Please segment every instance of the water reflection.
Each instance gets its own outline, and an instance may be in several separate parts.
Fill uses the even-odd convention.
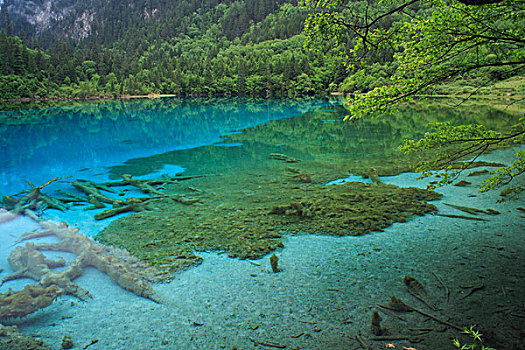
[[[273,120],[300,115],[305,112],[328,103],[320,101],[284,101],[219,99],[215,100],[189,99],[159,99],[133,102],[120,102],[0,112],[0,146],[2,153],[0,160],[0,194],[16,193],[25,187],[24,179],[37,184],[56,176],[74,176],[82,169],[81,176],[94,176],[105,172],[104,167],[119,164],[131,158],[144,157],[175,150],[192,148],[220,141],[220,136],[242,128],[247,128]]]
[[[253,168],[270,165],[273,161],[267,156],[272,153],[283,153],[303,161],[294,165],[307,172],[316,174],[317,182],[328,181],[351,173],[356,174],[366,173],[370,167],[376,168],[381,175],[391,175],[413,170],[413,166],[420,155],[405,156],[397,148],[406,139],[416,139],[423,136],[429,122],[440,121],[448,121],[456,125],[460,124],[481,123],[492,129],[501,130],[507,129],[517,121],[516,116],[486,107],[473,110],[468,109],[440,108],[408,106],[398,113],[386,118],[361,120],[354,124],[342,121],[346,111],[339,105],[324,107],[296,117],[273,121],[243,130],[243,132],[230,134],[219,143],[188,150],[180,150],[158,154],[153,156],[130,159],[121,165],[111,167],[110,172],[112,178],[119,178],[123,174],[143,175],[157,171],[167,164],[175,164],[186,168],[189,173],[203,174],[248,171]],[[237,147],[214,147],[230,145]]]

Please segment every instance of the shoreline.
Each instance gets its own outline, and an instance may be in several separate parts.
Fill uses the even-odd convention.
[[[88,101],[95,100],[107,100],[130,99],[140,99],[147,98],[152,99],[159,98],[163,98],[180,97],[176,94],[155,94],[151,94],[143,95],[130,95],[108,96],[101,96],[79,97],[53,97],[33,98],[25,97],[27,98],[7,99],[4,101],[9,102],[37,102],[60,101],[80,101],[84,100]]]

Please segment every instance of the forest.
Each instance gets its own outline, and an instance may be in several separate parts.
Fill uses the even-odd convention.
[[[336,92],[343,93],[366,92],[384,84],[384,80],[395,72],[394,51],[386,46],[350,68],[346,65],[345,52],[355,41],[351,34],[345,34],[343,45],[320,44],[315,51],[305,45],[304,23],[308,15],[306,6],[296,0],[184,1],[173,3],[162,0],[135,0],[131,2],[93,0],[86,2],[63,0],[54,3],[56,16],[62,16],[60,21],[52,21],[45,30],[32,25],[20,15],[20,8],[14,15],[10,13],[15,1],[4,1],[0,11],[0,83],[1,99],[115,97],[129,95],[167,94],[179,96],[219,96],[288,97],[318,96]],[[410,18],[408,14],[398,13],[382,25],[386,28],[395,28]],[[482,72],[503,80],[517,73],[495,67]],[[425,16],[430,5],[423,4],[412,8],[412,12]],[[477,72],[460,76],[458,80],[478,79]],[[366,10],[370,1],[358,1],[356,6]],[[86,15],[89,8],[97,8],[96,12]],[[87,17],[90,21],[79,23]]]
[[[112,18],[114,12],[126,20],[109,21],[94,35],[82,40],[64,36],[49,39],[50,33],[29,36],[22,28],[16,36],[7,11],[3,11],[4,30],[0,34],[0,89],[5,99],[57,97],[80,97],[158,94],[173,94],[179,96],[240,96],[285,97],[318,95],[335,88],[347,75],[340,56],[309,52],[303,46],[304,38],[302,34],[305,12],[296,4],[268,1],[261,0],[212,5],[200,8],[181,2],[153,22],[144,22],[144,18],[109,9],[106,18]]]

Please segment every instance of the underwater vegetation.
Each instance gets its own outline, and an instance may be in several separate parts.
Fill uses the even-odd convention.
[[[513,124],[515,117],[499,112],[500,118],[493,119],[494,111],[476,114],[467,111],[459,115],[453,111],[441,108],[425,112],[408,106],[402,114],[386,119],[362,120],[355,124],[343,123],[342,117],[346,111],[337,106],[300,116],[266,123],[227,136],[222,143],[233,147],[204,146],[193,149],[170,152],[148,157],[132,159],[110,169],[110,176],[116,180],[126,174],[143,175],[156,171],[166,164],[181,165],[188,175],[208,175],[179,183],[167,184],[165,194],[198,195],[199,201],[192,206],[182,206],[164,201],[157,201],[155,210],[144,211],[119,219],[111,224],[95,238],[102,243],[125,248],[138,257],[162,269],[173,272],[200,263],[199,251],[222,251],[233,257],[248,259],[259,258],[283,246],[281,239],[284,233],[319,233],[333,235],[359,235],[374,231],[380,231],[395,222],[403,222],[413,216],[435,211],[435,206],[426,202],[441,198],[436,192],[412,188],[401,188],[380,183],[380,177],[411,171],[423,155],[405,155],[397,149],[404,139],[421,137],[429,121],[455,119],[453,123],[469,123],[475,118],[485,118],[493,128],[504,128]],[[372,176],[378,184],[350,183],[338,186],[324,186],[324,183],[350,174]]]
[[[229,256],[245,259],[257,259],[283,246],[281,238],[284,233],[317,233],[341,236],[346,235],[359,235],[375,231],[380,231],[395,222],[403,222],[413,216],[435,211],[435,206],[426,202],[438,199],[442,196],[436,192],[413,188],[400,188],[393,185],[352,182],[341,185],[325,186],[292,181],[283,177],[283,182],[266,182],[264,176],[254,177],[260,181],[243,182],[243,177],[227,177],[220,176],[222,187],[214,187],[215,193],[201,195],[199,203],[189,206],[178,206],[168,203],[157,203],[158,210],[146,211],[125,217],[112,223],[96,237],[101,243],[125,248],[139,258],[159,268],[173,272],[201,262],[195,251],[225,251]],[[196,178],[191,185],[202,189],[205,181],[209,182],[211,178]],[[237,182],[238,190],[232,191],[229,185],[231,181]],[[255,187],[257,192],[249,193]]]
[[[227,135],[220,144],[168,152],[146,157],[130,159],[123,164],[110,168],[110,178],[117,180],[103,184],[82,180],[70,181],[77,193],[61,191],[57,202],[40,191],[46,184],[34,187],[20,198],[4,197],[4,205],[10,208],[30,208],[41,198],[48,207],[66,211],[66,205],[83,203],[93,205],[84,210],[105,208],[94,216],[97,220],[128,212],[135,212],[112,223],[95,238],[102,244],[124,248],[137,257],[165,271],[173,272],[201,263],[197,251],[222,251],[233,257],[245,259],[256,259],[283,247],[282,235],[286,233],[317,233],[341,236],[358,235],[381,230],[396,222],[404,222],[413,216],[435,211],[435,207],[427,202],[441,198],[436,192],[412,188],[401,188],[381,183],[380,177],[413,170],[416,162],[427,154],[405,155],[398,148],[404,139],[421,137],[428,122],[453,119],[455,123],[470,123],[474,118],[483,119],[496,130],[513,124],[514,116],[498,112],[458,114],[448,109],[418,110],[417,106],[406,107],[402,114],[385,119],[362,120],[354,124],[343,122],[344,109],[336,105],[293,117],[273,121]],[[132,104],[112,103],[70,108],[72,114],[67,118],[78,118],[91,125],[97,118],[140,119],[147,136],[143,143],[154,139],[158,126],[152,117],[153,111],[170,121],[162,129],[179,130],[192,118],[206,120],[205,128],[215,128],[214,116],[205,117],[208,108],[176,99]],[[241,106],[229,103],[219,103],[211,110],[220,114],[221,122],[229,123],[228,115],[241,113],[245,109],[254,109],[265,119],[265,104]],[[136,177],[156,172],[168,164],[186,168],[185,176],[168,176],[155,180],[141,181]],[[324,183],[350,174],[372,179],[372,184],[359,182],[328,186]],[[147,197],[127,198],[120,186],[139,188]],[[33,118],[29,110],[6,120],[12,122]],[[183,110],[182,117],[170,119],[174,104]],[[285,104],[271,102],[272,108],[284,108]],[[48,109],[49,117],[63,111]]]
[[[413,170],[413,164],[425,155],[405,155],[396,148],[406,138],[418,138],[428,120],[447,120],[449,112],[439,110],[426,114],[415,111],[387,120],[364,120],[352,125],[342,122],[343,110],[336,106],[296,117],[266,123],[224,137],[216,144],[132,159],[110,169],[110,180],[91,180],[56,178],[17,194],[4,197],[3,205],[14,213],[41,212],[48,209],[69,210],[87,210],[98,221],[122,214],[95,238],[99,243],[84,237],[71,227],[43,222],[39,231],[24,234],[18,243],[27,241],[27,245],[13,248],[9,261],[15,273],[4,276],[2,283],[12,279],[29,278],[39,281],[21,290],[0,294],[0,317],[22,317],[50,305],[59,295],[70,294],[84,300],[91,296],[74,282],[86,266],[93,266],[106,273],[120,286],[140,296],[159,302],[149,283],[169,280],[173,273],[200,263],[199,251],[223,252],[229,256],[244,259],[257,259],[269,255],[271,272],[280,272],[278,252],[287,243],[286,234],[321,234],[337,236],[356,236],[381,231],[396,222],[405,222],[415,216],[436,212],[436,207],[429,202],[442,198],[437,192],[415,188],[402,188],[382,183],[382,177]],[[460,326],[396,299],[389,306],[392,312],[414,312],[457,330]],[[433,299],[429,301],[425,286],[407,275],[404,280],[408,292],[432,311],[436,311]],[[370,332],[378,337],[387,335],[388,317],[374,309],[370,322]],[[443,203],[472,216],[441,215],[473,220],[486,220],[475,215],[498,215],[497,211]],[[41,250],[68,251],[76,255],[72,263],[47,259]],[[347,182],[342,185],[325,185],[330,181],[350,174],[361,176],[364,182]],[[183,174],[157,175],[167,164],[186,168]],[[144,141],[153,140],[155,124],[141,119],[148,135]],[[50,235],[59,242],[45,244],[29,241]],[[19,339],[16,330],[0,327],[0,333]],[[184,128],[185,118],[172,120],[171,129]],[[50,182],[59,182],[64,185],[52,195]],[[458,123],[469,123],[471,115],[466,112]],[[96,128],[89,115],[80,115],[86,118],[86,126]],[[70,348],[72,340],[64,337],[62,348]],[[502,118],[499,127],[512,124],[508,119]],[[69,176],[58,171],[50,176]],[[256,345],[273,344],[253,340]],[[167,115],[171,112],[153,104]],[[214,129],[212,120],[204,127]],[[477,176],[481,171],[473,170],[470,175]],[[475,164],[485,167],[499,164]],[[132,119],[128,110],[123,114]],[[104,112],[94,118],[104,118]]]
[[[21,350],[49,350],[52,348],[47,345],[39,338],[35,338],[31,336],[26,336],[20,332],[17,326],[5,326],[0,324],[0,349]]]

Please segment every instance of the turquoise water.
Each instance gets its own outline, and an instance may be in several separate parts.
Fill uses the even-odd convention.
[[[389,226],[384,231],[358,237],[337,237],[316,235],[283,235],[284,248],[277,249],[281,271],[273,274],[268,256],[255,261],[232,259],[216,250],[194,252],[203,259],[202,265],[178,272],[170,283],[152,284],[161,300],[159,304],[125,290],[100,269],[88,267],[73,281],[93,295],[85,303],[70,295],[62,295],[52,304],[25,317],[0,320],[5,325],[16,325],[26,334],[40,337],[54,349],[59,349],[65,336],[70,336],[78,349],[263,349],[267,343],[291,349],[359,349],[358,335],[375,348],[385,348],[386,341],[375,341],[370,330],[371,309],[379,309],[389,335],[408,338],[393,342],[397,348],[452,349],[451,339],[462,336],[460,332],[413,313],[394,315],[379,308],[393,295],[459,326],[477,324],[510,344],[519,342],[523,333],[523,282],[525,254],[523,217],[519,201],[496,206],[497,193],[477,194],[477,187],[484,177],[465,177],[472,186],[442,188],[443,201],[434,201],[439,213],[465,215],[443,203],[499,210],[500,216],[481,215],[482,221],[427,215]],[[189,207],[176,203],[129,217],[158,236],[162,216],[169,214],[171,230],[167,245],[172,247],[183,217],[202,221],[206,214],[217,218],[214,228],[219,229],[222,219],[255,206],[264,218],[271,203],[293,191],[299,198],[310,188],[347,175],[361,163],[376,167],[393,160],[396,147],[406,138],[416,138],[430,121],[450,121],[457,124],[480,121],[492,128],[512,125],[516,117],[487,108],[465,109],[414,106],[389,119],[364,120],[352,126],[340,120],[345,112],[336,101],[274,101],[161,99],[6,112],[0,112],[0,195],[13,194],[27,188],[26,180],[38,185],[56,176],[106,181],[131,172],[135,177],[158,177],[161,173],[218,174],[172,185],[171,191],[202,199],[199,203]],[[19,235],[40,229],[28,216],[20,216],[0,224],[0,268],[3,278],[13,271],[7,258],[18,244]],[[93,225],[95,211],[72,205],[65,213],[46,209],[44,218],[66,222],[92,237],[111,219]],[[402,282],[406,274],[421,280],[437,310],[430,310],[409,294]],[[399,186],[425,186],[412,172],[381,179]],[[292,166],[313,175],[315,184],[304,184],[284,176]],[[33,280],[18,279],[1,284],[0,293],[20,290]],[[511,162],[515,149],[484,156],[486,161]],[[76,258],[74,253],[44,251],[49,259],[65,258],[68,264]],[[290,164],[267,157],[272,153],[285,153],[301,160]],[[43,191],[49,194],[61,186],[72,192],[71,184],[53,183]],[[159,252],[160,236],[158,241],[145,242],[144,248]],[[28,240],[37,244],[56,241],[55,237]],[[450,301],[436,275],[441,277],[450,293]],[[363,181],[358,174],[346,180]],[[146,220],[148,215],[158,215],[157,220]],[[195,229],[195,241],[203,233]],[[241,227],[230,227],[234,234]]]
[[[193,148],[220,142],[223,135],[273,120],[297,116],[328,104],[322,101],[304,100],[300,101],[244,100],[223,99],[217,100],[156,99],[131,102],[120,102],[40,109],[0,112],[0,148],[2,152],[0,159],[0,195],[16,194],[27,187],[26,180],[36,185],[44,183],[54,177],[85,177],[102,179],[107,167],[119,165],[132,158],[146,157],[171,151]],[[171,175],[184,169],[173,165],[163,170]]]

